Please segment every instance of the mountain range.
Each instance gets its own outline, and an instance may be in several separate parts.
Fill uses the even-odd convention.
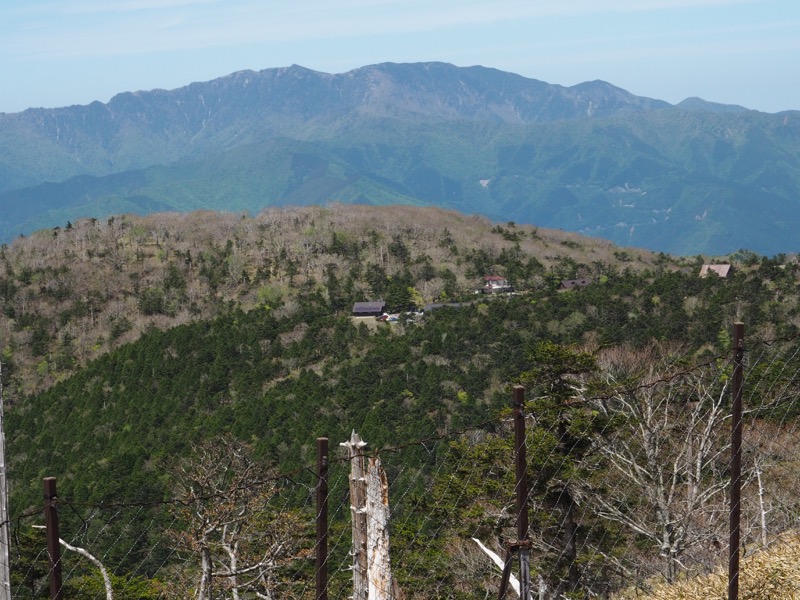
[[[226,77],[177,89],[117,94],[109,102],[52,109],[32,109],[0,117],[0,242],[84,217],[102,218],[114,214],[205,209],[256,212],[268,206],[342,203],[433,205],[490,218],[579,232],[625,245],[678,254],[725,254],[743,248],[764,254],[792,252],[800,245],[800,111],[769,114],[692,98],[676,105],[634,95],[601,80],[563,87],[484,67],[463,68],[443,63],[385,64],[333,75],[298,67],[236,72]]]

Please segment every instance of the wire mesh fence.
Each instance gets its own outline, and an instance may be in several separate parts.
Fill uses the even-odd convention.
[[[642,348],[607,348],[590,353],[572,348],[547,347],[519,382],[525,386],[525,533],[520,534],[514,420],[510,405],[489,422],[392,447],[362,449],[364,457],[379,457],[388,487],[387,556],[394,584],[384,597],[410,600],[439,598],[470,599],[498,597],[504,559],[523,547],[527,555],[534,598],[678,598],[675,586],[685,585],[682,598],[725,597],[730,556],[732,388],[734,366],[731,356],[691,357],[664,343]],[[342,440],[332,440],[325,475],[327,497],[324,590],[318,577],[319,464],[288,473],[254,464],[235,443],[197,448],[190,459],[177,460],[171,497],[161,500],[84,505],[68,498],[57,498],[62,554],[63,598],[107,598],[109,585],[115,598],[361,598],[353,522],[360,514],[375,520],[375,513],[355,504],[351,493],[353,457]],[[742,559],[739,582],[745,598],[783,597],[777,585],[799,585],[785,554],[793,547],[800,508],[798,404],[800,346],[797,339],[749,341],[744,354],[740,546]],[[49,565],[42,510],[14,519],[12,544],[12,597],[47,597]],[[368,538],[366,560],[372,560],[375,538]],[[508,579],[528,577],[514,566]],[[768,558],[773,551],[784,552],[772,563]]]

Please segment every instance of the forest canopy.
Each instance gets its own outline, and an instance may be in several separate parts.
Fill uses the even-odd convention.
[[[338,443],[357,430],[373,449],[402,448],[388,464],[391,502],[403,517],[393,529],[399,558],[431,554],[438,582],[452,577],[452,561],[466,561],[472,551],[453,551],[474,533],[499,541],[511,524],[503,507],[511,476],[505,458],[509,441],[504,420],[510,384],[523,383],[528,389],[534,426],[529,439],[538,535],[552,590],[606,594],[621,587],[628,565],[622,556],[660,556],[659,540],[670,539],[666,561],[653,558],[644,571],[675,578],[685,557],[712,540],[696,536],[689,526],[669,537],[670,520],[642,521],[659,498],[647,494],[635,479],[616,489],[607,487],[649,442],[632,436],[626,427],[647,422],[642,407],[659,406],[678,411],[660,436],[659,456],[670,456],[696,427],[723,419],[731,323],[746,321],[750,340],[768,341],[786,354],[753,367],[762,382],[759,401],[774,412],[759,414],[759,427],[784,432],[797,411],[773,392],[791,397],[798,320],[800,265],[795,257],[759,257],[745,251],[726,259],[734,267],[726,277],[699,277],[704,257],[683,259],[619,248],[575,236],[430,210],[329,207],[272,211],[256,217],[221,215],[119,217],[104,223],[83,222],[18,241],[0,251],[0,307],[12,510],[18,516],[40,506],[42,476],[58,476],[60,495],[86,508],[136,503],[148,506],[148,528],[111,526],[92,542],[99,547],[112,542],[117,574],[157,581],[192,579],[194,571],[173,571],[169,557],[146,546],[179,517],[156,509],[177,496],[176,460],[213,455],[210,438],[237,444],[239,465],[259,465],[261,492],[248,499],[248,511],[284,532],[310,518],[301,476],[313,462],[314,439],[323,435]],[[274,581],[305,577],[309,533],[298,525],[298,536],[275,550]],[[711,458],[700,473],[686,467],[672,477],[696,483],[697,520],[722,489],[705,483],[725,468]],[[354,302],[382,298],[400,317],[390,323],[350,314]],[[426,598],[425,573],[400,567],[400,584]],[[507,277],[515,291],[501,294],[480,293],[485,275]],[[420,549],[420,534],[434,526],[443,538]],[[180,528],[164,538],[200,543]],[[653,479],[661,478],[654,460],[639,467]],[[635,494],[643,503],[633,512],[619,511]],[[583,546],[558,545],[570,529]],[[695,413],[679,410],[684,398],[696,398]],[[241,540],[256,565],[252,536]],[[655,385],[649,396],[634,389],[647,381]],[[723,442],[715,438],[702,448],[718,452]],[[280,495],[283,503],[277,514],[269,502]],[[700,451],[690,444],[680,452],[697,456]],[[80,528],[80,518],[72,516],[66,526]],[[429,302],[438,308],[417,314]],[[778,451],[775,464],[789,459]],[[491,581],[489,571],[474,576]]]

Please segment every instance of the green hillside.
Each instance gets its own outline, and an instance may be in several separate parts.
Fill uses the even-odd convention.
[[[186,537],[192,530],[183,469],[206,454],[205,470],[231,459],[210,453],[242,445],[261,470],[242,488],[269,495],[270,501],[253,514],[241,558],[251,558],[264,530],[298,551],[293,558],[282,557],[270,586],[288,598],[305,598],[310,571],[314,445],[320,435],[337,445],[357,429],[373,450],[384,449],[393,511],[392,542],[398,578],[408,598],[479,598],[496,588],[498,576],[468,548],[474,535],[498,546],[513,530],[513,465],[507,411],[510,384],[522,382],[528,389],[532,419],[528,442],[532,490],[532,529],[539,572],[552,587],[604,596],[632,584],[624,569],[640,569],[642,579],[664,571],[656,543],[603,516],[598,499],[621,499],[645,519],[656,518],[632,481],[620,481],[600,450],[628,439],[628,418],[615,402],[625,390],[675,389],[674,416],[680,423],[683,406],[704,407],[690,378],[711,371],[710,393],[725,389],[732,320],[746,321],[753,352],[751,401],[794,396],[800,266],[794,256],[763,258],[747,252],[728,257],[735,269],[727,278],[699,277],[702,256],[689,261],[617,247],[579,236],[423,208],[338,206],[269,211],[256,217],[210,213],[118,217],[105,222],[79,221],[66,228],[15,241],[0,254],[0,319],[12,514],[20,538],[15,541],[15,573],[36,592],[36,540],[22,534],[40,511],[42,477],[57,476],[64,530],[104,557],[131,598],[184,598],[197,572]],[[752,429],[763,428],[776,515],[788,519],[795,492],[774,473],[794,463],[791,440],[797,408],[783,401],[774,412],[753,414]],[[347,463],[334,454],[332,483],[334,564],[347,564]],[[433,301],[456,303],[419,315],[409,313],[390,323],[350,316],[353,302],[378,297],[399,313]],[[508,276],[518,290],[513,295],[474,294],[486,273]],[[71,597],[91,597],[92,567],[72,562]],[[237,489],[235,460],[223,474],[234,490],[206,498],[206,510],[223,507]],[[689,547],[679,559],[688,565],[709,558],[706,547]],[[336,593],[347,595],[349,571],[341,566],[333,574]],[[562,543],[566,525],[572,522],[582,543],[572,551]],[[724,467],[717,456],[703,472],[708,480],[724,479]],[[567,290],[561,282],[578,277],[587,283]],[[678,437],[660,451],[680,450]]]
[[[783,126],[784,116],[746,112],[728,116],[672,109],[645,115],[515,126],[494,124],[382,121],[367,122],[335,136],[313,142],[279,138],[225,150],[203,160],[190,160],[100,178],[88,177],[0,194],[0,205],[9,217],[0,226],[3,239],[90,215],[100,218],[121,212],[187,211],[201,209],[257,212],[268,206],[325,204],[332,201],[378,205],[399,204],[432,205],[545,227],[562,228],[608,239],[618,244],[640,246],[677,254],[724,254],[743,247],[765,254],[783,253],[797,245],[796,192],[800,187],[797,124],[792,120]]]
[[[150,329],[136,342],[117,348],[43,393],[24,399],[9,416],[10,453],[26,457],[23,462],[10,461],[15,483],[33,486],[30,494],[35,498],[37,480],[51,472],[66,476],[68,495],[96,502],[135,494],[142,482],[133,476],[115,481],[112,489],[100,489],[100,481],[114,481],[102,472],[122,468],[133,475],[150,477],[145,466],[151,459],[173,454],[206,437],[229,434],[254,443],[260,457],[291,468],[312,462],[308,442],[321,434],[344,439],[354,427],[378,447],[426,437],[445,423],[455,429],[483,422],[506,402],[498,394],[528,368],[528,352],[543,340],[569,345],[589,340],[598,346],[643,345],[652,340],[669,340],[706,353],[723,353],[716,341],[734,318],[744,319],[752,327],[779,327],[783,333],[794,333],[791,326],[781,320],[779,306],[771,303],[776,293],[797,295],[792,286],[795,275],[782,271],[770,282],[784,290],[778,293],[761,286],[761,279],[775,268],[768,264],[728,280],[698,279],[696,271],[610,272],[601,281],[568,294],[557,289],[557,281],[517,297],[473,300],[459,308],[446,308],[406,323],[370,327],[349,317],[348,307],[337,308],[323,289],[307,289],[287,316],[280,310],[226,308],[221,316],[163,330]]]

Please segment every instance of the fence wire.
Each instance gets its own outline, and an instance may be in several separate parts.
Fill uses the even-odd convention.
[[[574,368],[527,380],[525,404],[528,537],[531,583],[539,598],[724,598],[728,556],[732,361],[725,355],[696,360],[667,345],[653,345],[645,349],[607,348],[594,353],[595,368],[590,373]],[[206,448],[208,461],[192,473],[186,468],[172,498],[150,502],[86,505],[59,497],[64,598],[107,598],[101,563],[117,598],[273,598],[298,599],[317,598],[315,563],[316,479],[315,464],[291,473],[256,468],[248,462],[225,461]],[[502,573],[498,563],[518,541],[513,418],[509,408],[481,425],[392,448],[364,448],[366,456],[379,456],[388,481],[390,566],[395,585],[389,596],[398,600],[497,598]],[[783,597],[763,583],[800,585],[787,570],[785,552],[796,545],[797,518],[800,513],[798,402],[800,387],[800,344],[794,340],[754,340],[745,350],[741,545],[743,598]],[[328,599],[354,597],[350,456],[332,439],[328,476]],[[16,519],[12,541],[13,597],[47,597],[49,566],[41,511]],[[766,560],[770,552],[784,552],[776,567]]]

